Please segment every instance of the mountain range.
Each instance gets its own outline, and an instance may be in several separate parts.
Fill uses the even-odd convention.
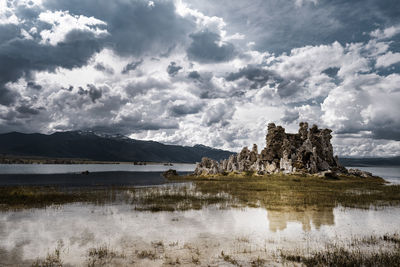
[[[147,141],[137,140],[121,135],[113,135],[103,134],[87,131],[68,131],[64,132],[56,132],[50,135],[35,133],[29,134],[14,132],[0,134],[0,154],[27,157],[62,158],[71,158],[98,161],[122,161],[163,162],[192,163],[200,161],[202,157],[208,157],[217,160],[228,158],[233,152],[213,148],[202,145],[188,146],[168,145],[153,141]]]
[[[398,157],[380,158],[339,158],[339,162],[343,165],[349,167],[357,166],[360,167],[366,166],[364,167],[373,166],[400,166],[400,156],[396,156]]]
[[[192,163],[199,162],[202,157],[208,157],[212,159],[217,160],[228,158],[233,152],[213,148],[202,145],[187,146],[169,145],[153,141],[136,140],[119,134],[113,135],[98,133],[90,131],[67,131],[65,132],[56,132],[49,135],[37,133],[30,134],[15,132],[0,134],[0,154],[9,156],[24,157],[61,158],[79,159],[97,161],[132,162],[163,162]],[[339,158],[340,163],[346,166],[400,166],[400,156],[389,158]]]

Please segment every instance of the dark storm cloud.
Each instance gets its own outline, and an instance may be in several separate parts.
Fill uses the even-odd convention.
[[[175,13],[175,8],[172,1],[159,2],[154,6],[149,6],[147,1],[136,1],[128,2],[123,0],[111,1],[101,1],[89,0],[83,2],[79,0],[63,1],[50,0],[44,2],[44,9],[19,7],[17,13],[24,21],[24,25],[14,25],[10,24],[0,25],[0,104],[7,105],[14,103],[17,95],[5,87],[6,82],[14,82],[21,77],[30,75],[31,71],[53,71],[57,66],[69,69],[86,65],[91,56],[105,47],[109,47],[121,55],[136,55],[152,51],[168,50],[179,42],[184,42],[188,33],[194,29],[194,23],[181,17]],[[67,34],[64,41],[52,46],[39,43],[41,37],[37,34],[33,34],[33,40],[23,39],[20,34],[22,27],[29,29],[34,26],[40,31],[44,29],[50,29],[52,25],[37,20],[38,13],[45,10],[57,11],[65,10],[74,15],[83,15],[102,20],[107,23],[106,29],[109,34],[103,38],[96,38],[92,32],[73,30]],[[96,68],[103,71],[112,72],[104,66],[97,65]]]
[[[40,13],[42,11],[40,7],[36,6],[25,5],[20,3],[19,4],[16,8],[15,12],[18,17],[21,17],[27,20],[28,20],[28,22],[36,18]]]
[[[378,121],[371,121],[369,124],[365,125],[355,120],[351,125],[335,130],[335,134],[337,134],[342,138],[350,136],[350,137],[355,134],[368,137],[371,137],[375,139],[400,141],[400,128],[399,122],[389,118],[385,117],[381,117]]]
[[[379,139],[383,139],[400,141],[400,130],[399,125],[393,124],[389,124],[384,126],[376,127],[376,128],[372,130],[374,138]]]
[[[187,103],[189,104],[171,105],[173,106],[169,107],[169,113],[171,116],[178,117],[184,116],[190,114],[194,114],[198,113],[202,110],[203,106],[202,104],[191,104]]]
[[[18,93],[13,92],[7,88],[5,88],[3,84],[3,87],[1,83],[0,84],[0,104],[5,106],[9,106],[14,103],[16,99],[19,95]]]
[[[181,71],[182,67],[177,65],[176,62],[170,62],[170,63],[167,67],[167,73],[171,76],[175,76],[179,71],[180,69]]]
[[[206,99],[225,98],[229,98],[229,94],[228,96],[225,91],[221,90],[220,86],[219,86],[213,81],[214,75],[213,73],[209,72],[202,72],[201,76],[197,71],[196,71],[194,71],[189,73],[188,78],[193,82],[195,86],[191,87],[192,92],[196,95],[201,99]]]
[[[87,87],[88,89],[86,90],[81,87],[79,87],[78,94],[81,95],[88,95],[93,103],[94,103],[99,99],[102,97],[102,90],[101,88],[97,88],[96,86],[92,84],[88,84]]]
[[[62,90],[65,90],[71,92],[74,88],[74,86],[70,85],[66,87],[61,87]]]
[[[103,125],[100,123],[97,125],[86,129],[91,130],[98,132],[110,133],[117,134],[130,134],[133,132],[137,132],[147,130],[173,129],[179,129],[179,125],[176,121],[160,120],[162,119],[148,120],[144,121],[137,118],[132,118],[128,116],[122,116],[122,121],[117,123],[112,123],[105,125]]]
[[[246,67],[241,69],[237,72],[233,72],[228,74],[225,78],[228,81],[235,81],[241,78],[244,78],[251,82],[249,89],[257,89],[263,87],[269,83],[273,84],[277,84],[278,93],[281,98],[287,98],[293,95],[302,90],[302,89],[299,85],[302,81],[298,79],[293,80],[289,80],[282,78],[279,74],[274,71],[268,70],[259,66],[249,65]],[[236,92],[236,93],[240,95],[240,92]]]
[[[130,72],[128,71],[134,70],[138,69],[136,68],[138,67],[143,63],[143,59],[138,60],[140,61],[134,61],[130,63],[125,66],[121,73],[124,74],[126,74]]]
[[[298,85],[302,81],[296,80],[284,80],[280,82],[277,88],[278,88],[278,93],[281,98],[287,98],[294,95],[298,92],[304,89]]]
[[[107,1],[88,0],[84,1],[78,0],[63,1],[55,0],[48,0],[43,4],[52,11],[63,10],[69,10],[70,13],[77,15],[84,15],[88,17],[92,16],[106,22],[109,35],[105,40],[105,44],[121,55],[140,55],[146,52],[155,51],[166,50],[183,41],[187,38],[187,34],[193,30],[195,26],[193,22],[176,14],[174,5],[172,1],[164,1],[156,2],[154,6],[150,6],[148,1],[127,1],[123,0]]]
[[[400,141],[400,132],[399,123],[389,119],[382,118],[382,120],[377,123],[371,123],[367,126],[360,127],[356,124],[352,127],[347,127],[336,131],[335,133],[344,136],[350,134],[359,134],[365,131],[369,131],[372,133],[372,137],[375,139],[391,140]]]
[[[226,80],[229,81],[234,81],[244,77],[248,80],[252,82],[251,89],[254,89],[262,87],[270,80],[276,79],[277,78],[277,74],[269,70],[267,70],[257,66],[252,66],[250,65],[246,67],[241,69],[237,72],[231,73],[227,75]]]
[[[209,126],[213,125],[218,124],[221,126],[226,126],[229,124],[228,120],[231,119],[233,114],[235,110],[235,108],[228,104],[224,104],[220,103],[210,108],[204,113],[202,121],[203,125]]]
[[[114,74],[114,69],[111,67],[99,62],[100,63],[96,63],[96,65],[94,67],[96,70],[101,71],[108,74]]]
[[[168,84],[166,82],[158,80],[154,78],[151,77],[147,79],[142,81],[137,81],[129,83],[125,88],[126,93],[130,96],[133,97],[138,95],[143,94],[152,89],[156,89],[160,90],[168,88]]]
[[[40,110],[39,109],[35,109],[28,106],[20,106],[16,108],[16,111],[22,114],[35,115],[39,114],[40,112]]]
[[[73,30],[67,34],[64,41],[55,46],[43,45],[31,40],[17,38],[13,38],[0,44],[0,104],[7,105],[11,103],[15,100],[15,94],[9,91],[4,85],[8,82],[14,82],[24,75],[29,77],[32,70],[44,71],[43,70],[53,71],[58,67],[63,67],[69,69],[76,67],[80,67],[86,64],[89,58],[96,52],[100,52],[101,45],[91,32]],[[2,31],[0,26],[0,37]]]
[[[193,71],[188,74],[188,78],[195,79],[199,79],[201,77],[199,73],[197,71]]]
[[[327,75],[332,78],[336,77],[337,74],[340,69],[341,68],[334,67],[330,67],[332,68],[328,68],[322,71],[322,73],[323,73]]]
[[[379,26],[383,27],[399,24],[400,20],[399,12],[400,8],[400,0],[356,0],[352,1],[344,0],[333,1],[329,0],[320,0],[315,4],[305,0],[302,5],[296,6],[296,1],[282,1],[276,0],[266,1],[262,0],[244,1],[223,0],[219,1],[207,0],[200,1],[194,0],[187,0],[192,7],[211,16],[222,17],[229,26],[228,35],[238,32],[246,34],[246,42],[255,41],[254,49],[276,53],[287,52],[294,48],[310,45],[328,44],[338,40],[342,44],[369,40],[368,33],[374,30]]]
[[[11,24],[0,24],[0,44],[2,44],[11,40],[19,36],[20,34],[20,29],[17,25]]]
[[[93,103],[95,103],[98,98],[99,100],[102,96],[102,91],[101,89],[96,87],[96,86],[92,84],[89,84],[87,85],[89,89],[88,94],[89,92],[89,97],[90,97]]]
[[[284,122],[288,124],[292,123],[298,119],[299,118],[299,114],[298,111],[292,110],[285,110],[284,115],[284,116],[280,119]]]
[[[229,43],[225,43],[221,45],[218,44],[221,39],[219,35],[213,32],[207,31],[201,31],[190,35],[192,42],[187,50],[188,58],[195,61],[205,63],[220,62],[228,61],[234,58],[235,50],[233,44]]]
[[[35,90],[41,90],[42,88],[42,86],[38,84],[37,85],[34,81],[30,81],[27,83],[27,87]]]

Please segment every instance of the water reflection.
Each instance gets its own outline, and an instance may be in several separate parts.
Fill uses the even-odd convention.
[[[303,231],[311,231],[312,227],[315,227],[316,229],[320,229],[322,225],[334,225],[334,215],[333,208],[310,207],[306,207],[303,211],[297,211],[293,209],[287,208],[279,211],[269,210],[268,213],[269,229],[274,232],[279,231],[285,230],[287,227],[289,222],[296,222],[301,223]]]
[[[170,254],[176,253],[186,244],[203,249],[211,250],[209,255],[217,255],[222,251],[233,251],[238,249],[238,240],[247,239],[253,248],[263,248],[268,241],[268,249],[278,248],[291,248],[303,245],[306,241],[305,236],[311,236],[315,246],[323,246],[324,242],[341,240],[349,237],[400,231],[398,223],[400,208],[390,208],[375,210],[344,209],[340,208],[317,210],[311,209],[304,211],[268,211],[262,208],[227,209],[223,210],[210,206],[202,209],[177,212],[161,212],[155,213],[134,211],[131,206],[123,204],[98,206],[72,204],[53,208],[3,212],[0,218],[0,266],[12,263],[26,263],[39,257],[43,258],[60,243],[63,245],[64,263],[79,265],[84,262],[88,250],[103,243],[114,249],[128,253],[147,248],[152,241],[162,240]],[[167,246],[176,242],[182,245],[180,249]]]

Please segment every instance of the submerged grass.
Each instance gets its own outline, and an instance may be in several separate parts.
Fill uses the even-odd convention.
[[[209,205],[216,205],[225,206],[232,201],[230,195],[221,193],[211,194],[204,194],[194,189],[196,188],[189,186],[173,186],[171,187],[147,188],[129,189],[128,192],[132,194],[131,204],[135,205],[135,210],[156,212],[161,211],[180,211],[192,209],[196,210]]]
[[[28,208],[41,208],[53,205],[60,205],[70,203],[80,202],[103,203],[115,200],[116,193],[114,189],[107,190],[97,189],[85,189],[63,190],[59,188],[46,186],[42,187],[38,186],[7,186],[3,187],[0,187],[0,210],[12,210]]]

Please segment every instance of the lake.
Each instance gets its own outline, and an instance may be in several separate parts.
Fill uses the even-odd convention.
[[[164,211],[154,212],[137,210],[135,199],[127,201],[118,201],[118,196],[115,200],[100,204],[86,203],[76,203],[37,208],[0,211],[0,266],[30,266],[37,259],[52,259],[58,254],[65,266],[99,266],[103,265],[114,266],[208,265],[213,266],[251,265],[258,260],[282,265],[282,253],[295,253],[308,256],[314,251],[341,246],[351,249],[370,251],[390,249],[391,244],[382,243],[379,236],[392,235],[397,236],[400,232],[400,206],[374,207],[364,209],[337,207],[312,206],[301,209],[294,207],[278,210],[256,207],[226,208],[219,204],[205,205],[198,210]],[[151,186],[162,190],[181,185],[165,184],[166,180],[161,175],[162,171],[172,168],[184,173],[194,170],[194,165],[182,164],[174,164],[174,166],[113,164],[99,165],[0,165],[0,185],[38,185],[81,186],[118,185]],[[359,167],[382,177],[393,183],[400,184],[400,167]],[[89,169],[89,176],[79,173]],[[129,196],[131,192],[122,190],[122,194]]]
[[[173,166],[166,166],[162,164],[134,165],[132,164],[0,164],[0,185],[53,185],[76,186],[105,185],[144,185],[147,183],[149,185],[162,184],[166,180],[161,176],[162,172],[172,168],[183,174],[193,172],[195,168],[195,164],[173,164]],[[358,168],[382,177],[391,183],[400,184],[400,166],[386,167],[349,167],[352,168]],[[90,175],[80,175],[85,171],[89,171]]]
[[[400,184],[400,166],[381,166],[375,167],[377,166],[371,167],[373,166],[369,167],[347,167],[350,168],[356,168],[373,173],[373,174],[381,177],[390,182],[394,184]]]
[[[195,168],[195,164],[182,164],[176,163],[171,166],[167,165],[159,164],[135,165],[131,164],[0,164],[0,174],[50,174],[73,173],[79,173],[84,171],[95,172],[162,172],[172,168],[178,171],[187,172],[193,171]]]
[[[0,164],[0,186],[11,185],[39,185],[76,186],[108,186],[131,185],[154,185],[166,183],[166,179],[162,176],[162,172],[172,168],[178,171],[179,174],[185,174],[194,170],[195,164],[173,164],[173,166],[168,166],[161,164],[135,165],[131,164],[76,164],[72,165],[56,164]],[[80,174],[85,171],[89,171],[88,175]]]

